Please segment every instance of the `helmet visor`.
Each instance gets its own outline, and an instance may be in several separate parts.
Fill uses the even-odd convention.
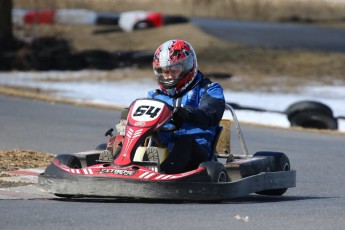
[[[183,72],[183,66],[179,64],[170,66],[163,67],[159,67],[154,69],[155,74],[159,83],[163,85],[167,88],[174,88],[180,80],[182,77],[184,73]]]
[[[179,65],[174,65],[170,66],[162,67],[155,68],[155,72],[157,77],[168,80],[171,79],[178,79],[181,74],[183,70],[183,69],[182,65],[177,64]]]

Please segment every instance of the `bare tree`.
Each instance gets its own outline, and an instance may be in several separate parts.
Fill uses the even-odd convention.
[[[12,0],[0,0],[0,54],[5,51],[11,50],[13,47],[13,42],[12,21]]]

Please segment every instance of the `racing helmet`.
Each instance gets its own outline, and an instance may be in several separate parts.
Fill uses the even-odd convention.
[[[182,94],[191,84],[196,77],[198,71],[198,67],[197,58],[194,50],[192,46],[187,42],[183,40],[169,40],[158,47],[154,54],[153,61],[153,70],[156,77],[159,86],[163,91],[163,92],[172,97],[176,97]]]

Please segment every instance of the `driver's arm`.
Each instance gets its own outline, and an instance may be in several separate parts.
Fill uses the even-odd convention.
[[[217,126],[222,118],[224,112],[225,106],[225,101],[222,87],[217,83],[211,83],[204,93],[202,95],[198,107],[193,107],[189,106],[176,108],[173,115],[174,120],[193,124],[201,126]]]

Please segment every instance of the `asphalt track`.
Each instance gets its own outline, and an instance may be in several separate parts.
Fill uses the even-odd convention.
[[[302,49],[319,51],[338,52],[345,52],[345,29],[337,28],[328,28],[305,24],[281,23],[264,23],[248,21],[241,21],[216,19],[210,20],[206,18],[193,18],[192,22],[206,32],[224,40],[242,44],[267,47],[290,49]]]
[[[0,200],[0,214],[1,229],[90,229],[95,228],[99,229],[112,227],[118,229],[231,229],[237,228],[246,229],[341,229],[345,223],[345,184],[344,135],[325,134],[321,133],[257,127],[244,125],[242,127],[250,153],[262,150],[284,151],[289,157],[292,167],[297,170],[297,187],[290,189],[283,197],[273,197],[253,195],[220,203],[171,203],[120,200],[116,201],[100,200],[72,201],[61,199],[52,199],[40,194],[28,196],[18,193],[17,197]],[[99,143],[105,140],[103,133],[109,127],[120,117],[117,111],[102,110],[36,101],[0,96],[0,149],[27,148],[56,153],[74,152],[92,148]],[[33,188],[28,186],[27,192]],[[234,152],[240,151],[235,147]],[[237,142],[232,143],[238,147]]]
[[[1,116],[0,123],[1,130],[0,135],[0,149],[11,149],[15,148],[32,149],[40,151],[45,151],[56,154],[68,153],[93,149],[100,143],[106,142],[107,138],[103,134],[118,121],[120,116],[117,111],[103,111],[101,110],[50,103],[43,103],[36,101],[23,100],[15,98],[0,97],[0,112]]]

